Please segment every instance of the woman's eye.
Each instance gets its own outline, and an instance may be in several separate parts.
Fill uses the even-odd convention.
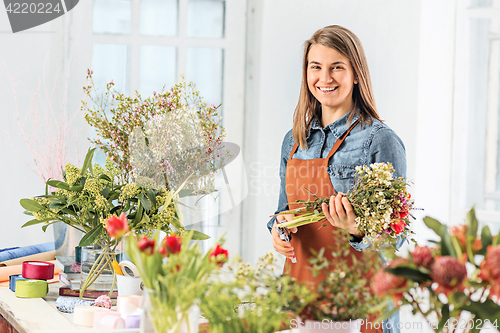
[[[331,68],[334,70],[340,70],[343,68],[340,66],[335,66]]]
[[[310,67],[312,68],[310,69],[320,69],[320,67],[316,65],[314,65]]]

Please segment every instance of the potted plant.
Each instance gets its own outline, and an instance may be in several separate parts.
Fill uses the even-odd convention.
[[[463,331],[476,332],[490,325],[497,328],[500,323],[500,307],[498,303],[500,295],[500,247],[498,235],[492,236],[489,226],[484,226],[478,236],[478,222],[473,208],[467,214],[465,224],[449,228],[432,218],[425,216],[424,221],[441,239],[433,246],[419,246],[406,258],[395,258],[388,267],[378,272],[373,278],[371,283],[373,292],[380,297],[387,296],[394,299],[398,308],[405,304],[411,304],[414,313],[421,314],[436,332],[452,332]]]

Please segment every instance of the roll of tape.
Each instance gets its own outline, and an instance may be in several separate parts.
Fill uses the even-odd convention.
[[[125,328],[130,329],[140,328],[140,324],[142,316],[140,315],[129,315],[131,316],[127,316],[125,320]]]
[[[49,280],[54,278],[54,264],[52,263],[41,261],[24,261],[22,267],[22,276],[28,279]]]
[[[69,297],[59,296],[56,300],[55,306],[60,312],[67,313],[73,313],[76,306],[92,306],[94,302],[86,300],[83,300],[79,298]]]
[[[77,325],[91,327],[93,326],[94,318],[94,313],[98,311],[102,311],[102,308],[98,307],[88,306],[76,306],[74,309],[73,319],[73,323]]]
[[[15,292],[15,296],[22,298],[36,298],[45,297],[48,292],[48,283],[44,280],[25,279],[23,280],[18,280],[16,283]]]
[[[142,297],[137,295],[119,295],[117,298],[117,310],[124,318],[130,315],[138,315],[142,314],[142,308],[141,310],[142,302]]]
[[[125,276],[138,277],[139,277],[139,273],[137,267],[131,262],[126,260],[119,262],[119,265],[122,271]]]
[[[26,279],[20,274],[16,275],[10,275],[9,278],[9,289],[14,292],[15,292],[16,287],[16,283],[19,279],[20,280]]]

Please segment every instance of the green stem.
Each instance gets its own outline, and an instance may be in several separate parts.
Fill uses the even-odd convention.
[[[92,284],[90,283],[88,283],[92,277],[96,268],[100,262],[108,246],[106,246],[102,251],[98,258],[95,261],[88,274],[83,286],[80,287],[80,298],[83,298],[83,294],[86,289]]]

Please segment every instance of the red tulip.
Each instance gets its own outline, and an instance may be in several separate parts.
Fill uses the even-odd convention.
[[[180,252],[181,248],[181,239],[179,236],[175,235],[169,235],[165,238],[164,242],[160,248],[159,251],[163,256],[167,256],[170,254],[176,254]]]
[[[119,238],[126,234],[130,229],[128,225],[128,220],[125,214],[126,213],[121,213],[120,217],[113,215],[106,219],[105,224],[105,228],[109,235],[114,238]]]
[[[222,248],[218,243],[217,246],[214,248],[212,250],[209,257],[210,262],[213,258],[218,259],[220,259],[217,261],[217,265],[222,266],[225,261],[226,263],[228,256],[228,252],[227,250]]]
[[[139,250],[147,255],[151,255],[154,253],[155,241],[156,240],[151,240],[149,239],[145,236],[144,235],[138,243],[138,246]]]

